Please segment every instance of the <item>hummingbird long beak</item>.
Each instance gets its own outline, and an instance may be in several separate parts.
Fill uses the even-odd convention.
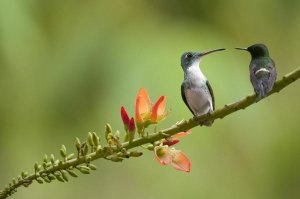
[[[238,50],[243,50],[248,51],[248,49],[246,48],[241,48],[237,47],[239,48],[234,48]]]
[[[218,48],[220,49],[216,49],[208,51],[203,53],[199,53],[198,56],[201,57],[209,54],[212,53],[219,51],[222,51],[226,49],[224,48]]]

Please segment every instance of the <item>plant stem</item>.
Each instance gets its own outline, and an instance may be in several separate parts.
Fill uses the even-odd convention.
[[[90,153],[83,157],[74,158],[60,163],[49,168],[39,171],[39,175],[34,173],[20,180],[14,184],[11,184],[0,192],[0,199],[4,199],[14,193],[18,187],[23,186],[27,187],[36,179],[43,174],[50,174],[59,171],[65,170],[76,167],[82,164],[87,164],[92,161],[98,159],[107,157],[121,151],[123,149],[131,149],[149,143],[153,143],[167,137],[193,128],[206,121],[212,121],[217,119],[221,119],[226,116],[230,114],[239,110],[244,109],[253,104],[257,102],[255,94],[251,94],[236,102],[230,104],[226,104],[223,108],[218,109],[211,113],[179,122],[169,128],[160,131],[156,133],[150,134],[144,137],[138,138],[129,143],[129,142],[122,143],[119,147],[114,146],[110,147],[105,147],[95,152]],[[300,66],[299,68],[290,73],[286,75],[280,80],[276,82],[272,90],[266,97],[270,96],[274,93],[278,92],[293,82],[300,78]]]

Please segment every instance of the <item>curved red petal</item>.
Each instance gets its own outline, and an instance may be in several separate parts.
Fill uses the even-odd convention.
[[[163,140],[163,145],[172,146],[178,143],[180,141],[178,140],[165,140],[164,142]]]
[[[135,125],[134,118],[132,117],[129,122],[129,127],[128,128],[129,132],[135,132]]]
[[[128,127],[129,126],[129,122],[130,120],[126,111],[124,107],[122,105],[121,110],[121,117],[123,121],[123,124]]]

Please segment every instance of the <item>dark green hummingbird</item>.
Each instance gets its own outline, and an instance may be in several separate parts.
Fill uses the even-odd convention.
[[[217,49],[206,52],[186,52],[182,54],[181,59],[181,65],[184,72],[184,79],[181,86],[181,92],[182,98],[184,102],[189,109],[193,114],[195,116],[200,116],[214,111],[215,107],[215,101],[213,91],[211,86],[207,79],[204,75],[199,67],[200,62],[202,57],[211,53],[219,51],[226,50],[222,48],[223,49]],[[207,126],[211,126],[213,122],[209,121],[202,123]]]
[[[277,76],[277,74],[274,61],[272,59],[269,54],[268,48],[263,44],[256,44],[252,45],[247,48],[237,48],[235,49],[248,51],[251,55],[251,60],[249,68],[250,72],[250,79],[253,86],[255,92],[257,96],[257,100],[259,100],[265,97],[272,89],[276,80]]]

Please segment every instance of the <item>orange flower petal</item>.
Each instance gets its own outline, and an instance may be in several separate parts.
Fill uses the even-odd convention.
[[[144,121],[141,115],[140,108],[139,109],[142,99],[141,97],[137,97],[136,101],[135,112],[135,116],[136,122],[141,123]]]
[[[165,96],[161,96],[154,105],[152,109],[151,120],[154,122],[156,122],[163,118],[164,114],[165,114],[166,98]]]
[[[191,131],[189,130],[185,132],[181,132],[176,134],[172,136],[172,139],[178,139],[187,135],[191,134]]]
[[[154,148],[155,156],[156,160],[162,165],[166,165],[170,164],[172,160],[172,156],[170,152],[168,147],[166,146],[157,146]]]
[[[143,122],[144,118],[145,118],[149,115],[150,111],[151,104],[148,93],[147,92],[144,88],[141,88],[138,92],[136,99],[136,104],[135,108],[136,114],[136,121],[139,122]]]
[[[172,153],[172,160],[171,164],[173,167],[174,168],[181,171],[190,172],[191,167],[191,163],[187,156],[182,152],[174,149],[171,153]]]
[[[140,113],[148,113],[150,112],[151,102],[147,91],[143,88],[141,88],[138,92],[137,97],[141,97],[142,100],[139,108],[140,108]]]

